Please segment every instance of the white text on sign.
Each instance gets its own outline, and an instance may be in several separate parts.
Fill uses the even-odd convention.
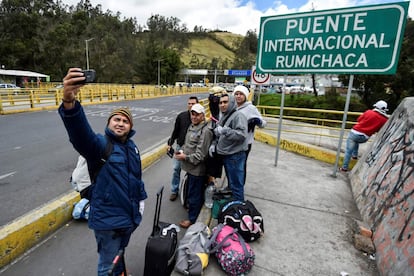
[[[367,15],[366,11],[361,13],[322,16],[306,18],[292,19],[286,21],[286,34],[287,38],[283,38],[265,41],[265,52],[284,52],[315,51],[346,49],[366,49],[371,47],[376,48],[389,48],[391,45],[385,42],[385,33],[378,34],[374,33],[368,35],[364,33],[358,35],[358,31],[366,30],[364,19]],[[368,61],[364,52],[360,53],[351,52],[344,54],[340,53],[336,54],[319,54],[293,55],[277,56],[275,62],[275,68],[314,67],[312,68],[325,67],[369,67]],[[331,35],[327,37],[314,36],[289,38],[290,35],[298,34],[302,35],[327,33],[334,34],[340,32],[341,34],[348,32],[352,32],[352,34],[340,35]]]

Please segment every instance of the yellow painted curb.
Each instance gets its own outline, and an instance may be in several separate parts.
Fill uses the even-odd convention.
[[[22,254],[42,240],[46,236],[55,231],[70,220],[73,207],[73,204],[80,199],[78,192],[73,191],[51,202],[32,211],[4,226],[0,230],[0,268],[10,263]]]
[[[57,230],[72,219],[72,215],[73,205],[80,200],[79,192],[72,191],[28,213],[0,228],[0,268],[4,267],[12,262],[46,237]],[[142,165],[143,169],[147,168],[166,154],[166,145],[162,145],[149,152],[142,155]]]
[[[160,146],[142,155],[141,161],[142,165],[142,169],[146,169],[147,168],[158,160],[167,153],[167,145],[165,142],[165,145]]]
[[[280,139],[280,148],[284,150],[296,153],[321,161],[332,164],[335,164],[336,158],[336,152],[331,150],[322,148],[320,147],[307,144],[290,140]],[[257,130],[256,129],[254,138],[258,141],[263,142],[273,146],[276,146],[277,141],[277,137],[263,131]],[[351,160],[349,168],[350,166],[351,170],[356,162],[355,160]],[[341,155],[339,161],[341,164],[343,160],[343,155]]]

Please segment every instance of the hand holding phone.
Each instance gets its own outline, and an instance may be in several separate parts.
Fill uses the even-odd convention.
[[[171,158],[173,158],[174,152],[174,151],[173,147],[169,147],[171,148],[167,151],[167,155]]]
[[[95,70],[91,69],[89,70],[83,70],[81,71],[83,74],[85,78],[83,81],[76,82],[76,85],[83,84],[91,83],[95,82],[96,77],[96,73]]]

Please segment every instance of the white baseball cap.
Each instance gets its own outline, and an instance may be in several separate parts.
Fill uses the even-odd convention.
[[[388,111],[387,107],[387,103],[385,101],[381,100],[379,101],[377,101],[373,106],[378,109],[385,111]]]
[[[202,105],[197,103],[198,104],[194,104],[191,109],[191,111],[193,111],[199,114],[201,113],[205,114],[205,109]]]

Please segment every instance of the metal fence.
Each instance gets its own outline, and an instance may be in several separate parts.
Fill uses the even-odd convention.
[[[296,140],[335,149],[339,138],[343,112],[344,111],[317,109],[284,107],[283,122],[283,127],[282,132],[285,137],[289,137]],[[202,93],[208,92],[208,88],[204,87],[159,87],[151,85],[125,85],[103,84],[90,84],[81,88],[78,98],[84,105],[111,102],[169,96]],[[12,113],[51,109],[56,108],[60,105],[62,96],[62,88],[48,87],[44,87],[39,89],[20,89],[16,91],[0,91],[0,114],[7,114]],[[264,130],[270,132],[277,132],[279,124],[280,106],[266,106],[258,105],[257,107],[262,115],[266,117],[268,124]],[[362,113],[358,112],[348,112],[346,128],[348,131],[356,122],[356,118]],[[209,118],[208,99],[203,99],[199,102],[206,107],[206,114]]]
[[[117,101],[130,100],[178,95],[200,93],[205,93],[209,89],[205,87],[177,87],[173,86],[169,87],[165,86],[158,87],[153,85],[126,85],[104,84],[89,84],[81,88],[78,99],[83,104],[88,104],[110,102]],[[0,90],[0,114],[5,114],[18,112],[22,112],[54,108],[60,105],[62,97],[62,88],[46,87],[41,88],[31,88],[15,90]]]
[[[344,112],[335,110],[283,107],[282,137],[319,146],[333,150],[337,149],[340,136],[342,120]],[[257,107],[263,116],[265,116],[267,120],[267,126],[263,130],[274,134],[278,131],[279,125],[280,106],[266,106],[258,105]],[[348,112],[345,133],[349,132],[352,126],[356,124],[358,116],[362,114],[361,112]],[[366,146],[362,144],[361,148],[363,153]],[[346,143],[342,143],[342,152],[344,149]]]

